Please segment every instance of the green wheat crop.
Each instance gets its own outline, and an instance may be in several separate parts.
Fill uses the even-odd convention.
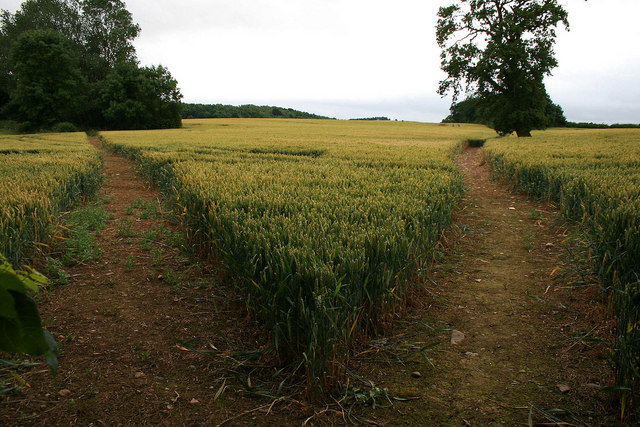
[[[109,145],[135,158],[146,173],[172,196],[187,224],[191,239],[203,243],[224,256],[242,280],[248,307],[264,322],[283,361],[305,359],[310,384],[325,384],[336,371],[335,361],[344,357],[354,334],[377,328],[381,314],[401,295],[406,276],[428,260],[463,191],[462,179],[451,158],[452,148],[465,138],[487,138],[491,131],[481,126],[451,126],[388,122],[384,123],[345,122],[322,120],[185,120],[185,128],[177,130],[103,133]]]
[[[95,191],[100,186],[102,161],[96,150],[88,144],[83,133],[72,134],[49,134],[0,136],[0,251],[16,266],[23,258],[33,253],[35,248],[47,242],[50,238],[53,231],[53,226],[59,222],[59,215],[73,205],[81,196]]]
[[[618,386],[629,391],[622,402],[627,404],[631,396],[640,396],[640,130],[617,129],[613,130],[584,130],[554,129],[543,132],[538,132],[529,140],[522,142],[509,138],[491,141],[484,147],[490,162],[497,173],[508,178],[519,187],[538,197],[548,198],[559,204],[564,214],[582,222],[592,236],[597,271],[603,278],[609,292],[611,304],[617,318],[616,341],[613,345],[613,359],[616,365]]]

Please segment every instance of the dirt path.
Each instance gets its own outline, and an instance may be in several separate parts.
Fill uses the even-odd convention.
[[[31,385],[0,403],[0,425],[159,425],[253,425],[299,425],[316,413],[309,423],[343,424],[340,406],[313,407],[292,399],[275,400],[265,395],[258,379],[275,368],[235,368],[229,352],[259,348],[265,339],[258,328],[247,319],[241,303],[225,283],[225,273],[189,258],[180,251],[180,230],[158,213],[160,195],[136,176],[134,163],[105,152],[106,182],[99,195],[112,218],[97,239],[103,253],[99,261],[67,269],[73,276],[71,283],[55,289],[41,307],[46,324],[61,345],[60,372],[55,380],[39,367],[22,373]],[[589,320],[600,314],[590,313],[592,292],[568,292],[549,277],[564,258],[563,232],[554,225],[555,212],[508,191],[506,186],[491,181],[479,149],[469,149],[459,159],[470,190],[457,219],[457,230],[449,233],[446,254],[440,266],[425,281],[432,293],[411,298],[412,307],[403,313],[392,334],[373,341],[353,355],[353,370],[393,395],[417,398],[389,406],[386,393],[377,391],[376,403],[385,407],[354,406],[353,414],[381,425],[512,425],[526,423],[531,411],[533,421],[550,422],[546,414],[568,418],[550,408],[570,409],[583,424],[598,418],[583,411],[604,412],[607,405],[597,391],[609,379],[602,350],[576,338],[600,336],[604,325]],[[412,353],[438,340],[443,343],[425,352],[435,367]],[[452,329],[465,336],[456,346],[451,344]]]
[[[234,397],[226,398],[238,373],[228,369],[232,362],[223,354],[227,350],[260,347],[258,329],[246,319],[241,302],[219,285],[221,272],[208,269],[185,256],[179,249],[181,232],[160,213],[159,192],[146,186],[136,172],[132,162],[104,151],[106,180],[98,196],[112,217],[96,240],[102,252],[101,260],[65,269],[72,275],[71,283],[52,290],[50,297],[40,304],[43,320],[60,345],[60,372],[55,380],[41,367],[23,374],[30,384],[18,395],[10,395],[6,401],[0,401],[0,425],[115,425],[170,425],[217,424],[238,413],[259,405],[263,400],[259,399],[235,401]],[[192,350],[208,350],[217,354],[203,354]],[[215,398],[222,386],[225,392]]]
[[[525,196],[510,192],[507,185],[491,180],[480,149],[468,149],[458,160],[469,190],[462,210],[457,216],[457,231],[449,233],[448,254],[444,262],[426,283],[436,295],[427,297],[427,307],[414,313],[413,320],[429,326],[418,329],[414,326],[398,333],[413,337],[403,344],[415,348],[439,341],[443,343],[427,353],[435,365],[407,363],[406,367],[363,364],[368,372],[391,390],[401,389],[421,398],[407,405],[397,404],[388,413],[386,418],[392,425],[508,425],[527,424],[530,413],[533,422],[550,423],[553,416],[579,425],[588,424],[597,425],[607,410],[604,394],[597,394],[600,388],[608,384],[610,374],[602,347],[587,341],[606,333],[602,305],[593,303],[594,287],[569,290],[550,276],[567,269],[563,261],[566,257],[565,230],[557,222],[557,214],[548,206],[532,202]],[[411,373],[415,369],[423,375],[413,379]],[[571,411],[574,417],[555,409]]]

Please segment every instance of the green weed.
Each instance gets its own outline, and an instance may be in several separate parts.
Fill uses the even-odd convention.
[[[132,255],[128,255],[125,261],[124,265],[126,270],[129,271],[133,270],[136,264],[134,257]]]
[[[46,262],[45,270],[45,274],[50,281],[51,284],[55,286],[60,286],[69,284],[70,278],[69,273],[64,270],[64,265],[62,261],[58,259],[47,257]]]
[[[120,220],[118,225],[115,231],[116,236],[123,237],[133,237],[135,234],[132,229],[132,228],[134,221],[133,219],[122,219],[124,220]]]
[[[164,264],[164,260],[162,251],[159,249],[154,247],[151,251],[152,262],[155,267],[160,267]]]
[[[176,273],[172,270],[168,268],[165,268],[163,272],[164,281],[170,286],[172,287],[176,287],[184,280],[184,276],[181,275]]]
[[[153,249],[153,244],[150,240],[143,238],[140,241],[141,248],[146,251],[151,251],[152,247]]]
[[[530,252],[535,248],[536,242],[536,238],[535,233],[531,231],[527,231],[523,239],[523,245],[526,250]]]
[[[531,209],[526,217],[531,220],[536,220],[540,218],[541,217],[541,213],[538,211],[534,209]]]

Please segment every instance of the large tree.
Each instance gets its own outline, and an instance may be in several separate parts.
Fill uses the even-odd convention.
[[[116,63],[136,60],[135,49],[132,42],[140,34],[140,27],[133,21],[133,17],[121,0],[26,0],[14,15],[4,9],[0,15],[0,64],[4,70],[11,70],[11,65],[7,60],[13,44],[23,32],[34,30],[53,30],[63,35],[76,45],[81,55],[81,65],[83,72],[91,82],[105,78],[109,71]]]
[[[11,50],[10,59],[13,64],[16,83],[10,103],[16,117],[23,121],[27,121],[38,127],[49,127],[55,123],[65,121],[76,122],[80,119],[79,112],[85,87],[83,75],[80,71],[78,58],[71,42],[61,34],[52,30],[31,30],[20,35]]]
[[[79,16],[74,5],[64,0],[26,0],[15,14],[3,9],[0,13],[0,109],[7,104],[16,85],[14,65],[10,59],[11,52],[21,35],[27,32],[37,30],[51,30],[59,33],[74,44],[79,40]]]
[[[104,118],[104,126],[113,129],[139,129],[172,128],[181,127],[182,109],[181,100],[182,96],[177,86],[177,82],[166,68],[161,66],[153,67],[138,67],[134,62],[121,62],[115,66],[101,85],[100,100]]]
[[[493,124],[484,109],[481,100],[476,97],[471,96],[462,101],[454,102],[450,108],[450,114],[441,122],[446,123],[475,123],[489,125]],[[545,125],[549,127],[563,127],[568,124],[561,106],[553,102],[549,96],[546,100],[545,119]]]
[[[548,98],[543,80],[557,65],[553,48],[558,25],[563,24],[568,30],[568,14],[556,0],[459,0],[458,4],[440,8],[438,14],[437,41],[442,50],[441,65],[447,76],[440,84],[438,91],[442,96],[452,91],[455,102],[461,93],[471,93],[479,98],[483,109],[494,129],[501,134],[516,132],[518,136],[530,136],[531,129],[542,128],[547,124],[546,110]]]
[[[119,0],[74,0],[79,2],[81,13],[82,40],[86,53],[84,65],[87,69],[88,78],[93,82],[105,78],[111,68],[121,62],[131,62],[136,60],[136,54],[132,41],[140,34],[140,26],[134,22],[131,14],[126,8],[125,4]]]

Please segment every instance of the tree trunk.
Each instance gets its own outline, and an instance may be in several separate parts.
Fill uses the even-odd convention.
[[[519,138],[522,137],[531,137],[531,131],[527,129],[519,129],[521,130],[516,130],[516,133]]]

